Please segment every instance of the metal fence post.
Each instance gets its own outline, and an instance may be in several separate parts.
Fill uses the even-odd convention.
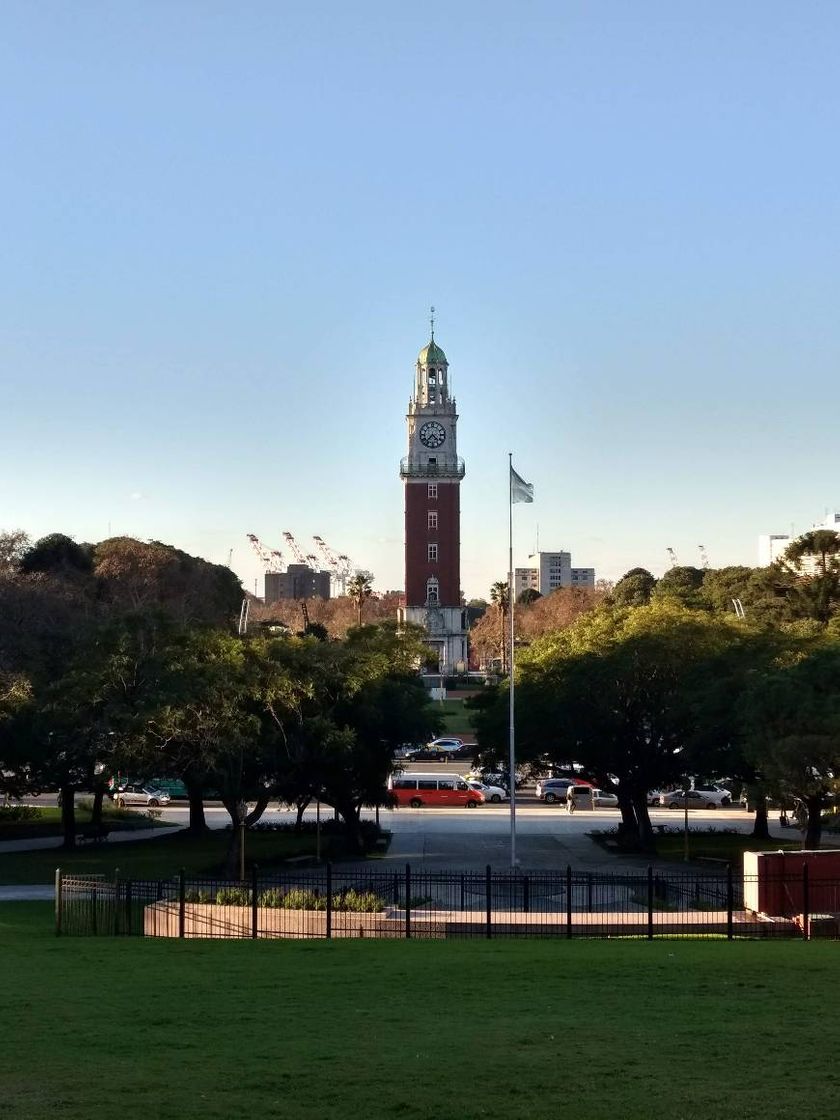
[[[486,865],[485,880],[486,910],[486,936],[489,940],[492,935],[492,879],[491,864]]]
[[[257,939],[258,935],[259,910],[258,905],[258,865],[252,864],[251,889],[251,898],[252,910],[251,935],[252,939]]]
[[[460,910],[464,911],[465,907],[465,875],[462,873],[460,877]]]
[[[55,877],[55,928],[56,936],[60,936],[62,932],[63,904],[62,873],[61,868],[56,868]]]
[[[94,881],[92,885],[92,933],[95,937],[98,933],[98,904],[97,885]]]
[[[126,920],[125,927],[127,935],[131,935],[132,931],[132,879],[127,879],[125,885],[125,902]]]
[[[185,936],[185,919],[186,915],[185,910],[186,904],[185,893],[186,895],[185,878],[185,868],[182,867],[179,873],[179,938],[183,939]]]
[[[405,874],[405,935],[408,940],[411,936],[411,872],[410,863],[406,863]]]
[[[587,872],[587,912],[592,914],[593,906],[593,889],[592,872]]]
[[[810,939],[810,909],[809,886],[809,868],[807,862],[804,862],[802,869],[802,911],[803,937],[806,941]]]
[[[332,865],[330,860],[326,865],[326,938],[331,940],[332,934]]]
[[[572,887],[573,885],[571,864],[567,864],[566,875],[566,935],[567,939],[572,939]]]
[[[523,913],[530,913],[530,876],[525,875],[522,882],[523,888]]]
[[[648,940],[652,940],[654,935],[654,888],[653,869],[650,864],[647,869],[647,905],[648,909],[647,936]]]
[[[728,940],[733,940],[733,920],[734,900],[733,881],[732,866],[728,863],[727,868],[726,897],[727,897],[727,936]]]
[[[115,868],[114,874],[113,895],[113,927],[112,932],[115,937],[119,932],[119,868]]]

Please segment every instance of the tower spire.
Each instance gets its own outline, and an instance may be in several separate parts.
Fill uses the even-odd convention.
[[[430,309],[431,338],[431,341],[434,342],[434,321],[435,309],[433,304]]]

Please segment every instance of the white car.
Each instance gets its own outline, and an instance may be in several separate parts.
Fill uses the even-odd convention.
[[[484,794],[485,802],[498,803],[508,799],[508,792],[503,788],[499,786],[485,784],[476,780],[467,780],[467,784],[469,788],[480,792]]]
[[[617,808],[619,803],[616,795],[607,791],[596,788],[592,790],[593,807],[598,808]]]
[[[728,791],[709,787],[703,787],[699,789],[681,790],[674,790],[662,793],[660,797],[660,805],[671,809],[684,809],[687,805],[688,809],[715,809],[731,806],[731,800]]]
[[[171,799],[169,794],[162,790],[137,784],[127,784],[119,789],[114,796],[114,802],[120,808],[130,805],[143,805],[153,808],[168,805]]]

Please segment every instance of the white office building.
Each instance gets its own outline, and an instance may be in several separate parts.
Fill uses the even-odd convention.
[[[524,591],[530,589],[536,590],[542,595],[546,595],[557,589],[577,587],[593,589],[595,585],[595,568],[573,568],[571,553],[566,551],[552,552],[541,552],[529,556],[529,568],[515,568],[514,577],[515,593],[517,597]]]

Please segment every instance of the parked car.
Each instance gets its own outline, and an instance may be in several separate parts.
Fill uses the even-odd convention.
[[[728,807],[731,803],[731,799],[725,791],[711,790],[698,790],[692,789],[687,791],[675,790],[661,793],[660,804],[670,809],[684,809],[686,805],[690,809],[716,809],[720,807]]]
[[[455,758],[464,756],[465,746],[461,739],[454,737],[437,738],[424,746],[410,749],[404,757],[412,761],[448,761]]]
[[[535,794],[538,799],[548,803],[565,802],[567,789],[571,786],[584,786],[592,789],[592,784],[587,781],[575,778],[552,778],[548,779],[539,779],[536,784]]]
[[[662,790],[656,789],[647,792],[647,806],[661,806],[661,799],[663,792]]]
[[[115,804],[120,808],[130,805],[144,805],[150,807],[156,807],[168,805],[171,799],[169,794],[162,790],[137,784],[130,783],[119,788],[114,796]]]
[[[616,795],[610,792],[595,788],[592,791],[593,804],[595,808],[618,808],[618,799]]]
[[[719,794],[732,801],[732,795],[730,790],[715,783],[708,784],[694,785],[693,789],[698,792],[710,795]]]
[[[509,798],[509,793],[507,789],[497,785],[489,785],[477,780],[467,780],[467,784],[470,789],[478,791],[482,793],[486,802],[499,803]]]

